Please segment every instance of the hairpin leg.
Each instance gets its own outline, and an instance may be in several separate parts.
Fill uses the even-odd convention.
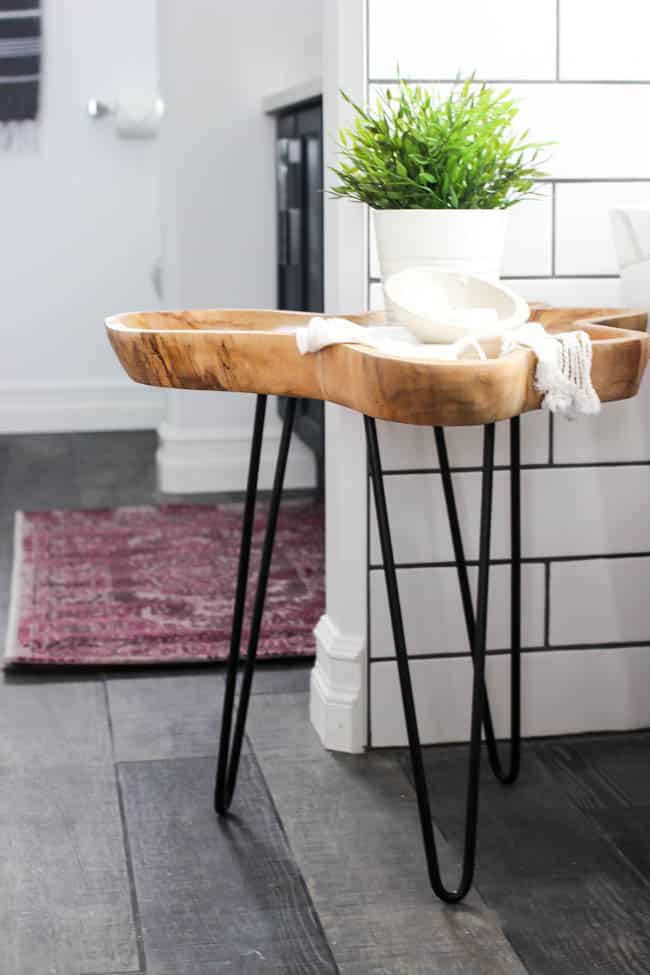
[[[520,768],[521,736],[521,472],[520,449],[520,417],[515,417],[510,420],[510,511],[511,533],[511,661],[510,688],[511,734],[510,767],[502,781],[507,785],[517,780]]]
[[[232,723],[235,701],[253,529],[259,469],[267,396],[258,394],[257,399],[247,485],[230,647],[226,675],[214,801],[215,811],[221,815],[226,813],[232,801],[235,789],[258,645],[281,497],[296,409],[296,399],[288,399],[279,447],[253,608],[250,631],[234,731],[231,736]]]
[[[487,689],[484,683],[484,728],[489,761],[496,778],[505,786],[514,783],[518,777],[520,765],[520,692],[521,568],[520,497],[520,456],[519,417],[510,420],[510,459],[511,463],[510,482],[511,506],[511,591],[510,706],[511,721],[510,738],[510,757],[508,768],[504,769],[497,746]],[[434,427],[434,433],[459,582],[469,645],[474,647],[475,620],[471,593],[444,431],[442,427]]]
[[[444,901],[453,904],[463,899],[471,886],[475,864],[482,726],[485,699],[484,688],[492,497],[494,460],[494,423],[485,427],[484,442],[477,606],[472,645],[473,667],[469,768],[467,791],[464,852],[460,882],[455,891],[445,887],[441,877],[412,685],[382,473],[375,421],[369,417],[364,417],[369,460],[396,657],[418,808],[430,881],[435,894]]]

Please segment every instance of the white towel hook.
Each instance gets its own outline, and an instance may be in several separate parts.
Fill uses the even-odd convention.
[[[100,99],[92,98],[88,100],[87,107],[88,114],[93,118],[100,118],[110,114],[112,110],[110,105]]]

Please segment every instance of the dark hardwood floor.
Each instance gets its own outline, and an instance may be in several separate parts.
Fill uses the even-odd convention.
[[[450,909],[434,900],[428,887],[407,757],[399,750],[376,751],[359,757],[324,752],[308,720],[308,666],[261,665],[255,682],[247,742],[232,817],[219,822],[210,806],[223,678],[219,667],[78,672],[9,673],[0,682],[0,975],[280,975],[525,975],[649,975],[650,966],[650,735],[644,733],[528,742],[524,747],[522,781],[510,790],[499,787],[484,770],[476,889],[464,905]],[[174,501],[156,495],[153,433],[101,434],[0,437],[0,624],[6,619],[14,510]],[[428,748],[426,757],[445,871],[457,869],[465,779],[464,747]]]

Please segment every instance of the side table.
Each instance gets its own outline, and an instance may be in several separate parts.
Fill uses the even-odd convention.
[[[368,456],[409,749],[429,877],[434,894],[447,903],[461,902],[471,887],[475,869],[482,735],[484,731],[490,766],[503,786],[516,782],[520,763],[521,539],[520,520],[520,415],[540,407],[541,396],[534,387],[536,360],[532,352],[521,349],[500,359],[498,342],[486,343],[487,361],[429,362],[391,357],[370,348],[349,344],[330,347],[316,354],[301,356],[296,348],[295,329],[307,323],[312,315],[292,312],[218,309],[174,312],[129,313],[106,319],[108,337],[125,370],[134,381],[158,387],[246,392],[257,394],[222,718],[214,801],[216,813],[226,815],[234,796],[288,454],[294,422],[297,396],[341,404],[363,414]],[[458,887],[447,888],[440,874],[431,806],[423,762],[381,464],[375,419],[433,427],[473,667],[473,675],[464,853]],[[506,419],[510,425],[511,643],[510,647],[511,703],[509,756],[505,765],[498,750],[485,682],[486,634],[489,587],[495,424]],[[592,383],[602,402],[626,399],[636,395],[649,357],[650,339],[645,335],[646,315],[642,312],[581,308],[539,308],[531,315],[551,333],[583,329],[593,341]],[[484,429],[477,598],[473,605],[444,430],[448,426],[481,425]],[[235,706],[261,449],[268,395],[288,396],[273,482],[237,710]],[[347,317],[362,325],[382,323],[381,312]]]

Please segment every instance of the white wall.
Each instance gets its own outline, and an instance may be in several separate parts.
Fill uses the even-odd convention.
[[[122,372],[103,333],[103,317],[113,311],[156,304],[149,271],[159,251],[158,142],[118,141],[109,118],[92,121],[85,110],[90,97],[109,99],[128,91],[157,93],[157,42],[155,0],[84,0],[60,0],[43,4],[43,72],[37,149],[14,147],[0,152],[0,425],[3,432],[153,426],[161,414],[161,395],[135,386]]]
[[[320,75],[320,0],[238,0],[237,4],[201,0],[161,0],[162,86],[167,107],[162,144],[164,295],[166,306],[221,307],[274,307],[276,299],[275,238],[274,121],[263,114],[262,101],[266,95]],[[219,393],[172,393],[168,395],[167,419],[161,428],[160,478],[163,489],[181,491],[244,488],[253,397]],[[288,484],[313,483],[313,459],[301,444],[293,443],[288,474]],[[262,464],[262,482],[268,484],[279,429],[274,406],[269,408],[268,441]]]
[[[447,87],[459,69],[498,84],[510,84],[522,103],[521,119],[535,138],[560,140],[548,163],[551,175],[540,201],[524,204],[513,212],[503,275],[525,297],[553,303],[614,306],[624,303],[607,217],[610,206],[650,206],[650,131],[638,121],[650,115],[650,64],[644,43],[650,24],[649,7],[634,0],[614,5],[578,0],[530,0],[523,11],[518,0],[433,4],[425,0],[367,0],[367,34],[347,56],[349,66],[363,63],[367,39],[368,67],[360,96],[395,82],[397,63],[404,78]],[[533,413],[522,420],[523,475],[524,556],[532,560],[524,569],[524,732],[530,734],[631,727],[650,722],[650,615],[644,595],[650,575],[650,535],[646,529],[650,494],[650,380],[637,400],[605,407],[601,417],[570,424]],[[452,557],[430,430],[379,424],[384,468],[420,468],[423,474],[386,477],[397,559],[415,565],[398,573],[411,653],[418,657],[414,670],[422,735],[428,741],[462,738],[467,732],[470,668],[454,569],[417,563],[444,562]],[[368,742],[378,746],[405,742],[383,581],[379,568],[367,572],[369,599],[368,656],[342,682],[352,688],[359,679],[368,691]],[[497,653],[488,664],[497,729],[506,728],[508,571],[501,567],[493,571],[489,647]],[[363,278],[372,307],[382,303],[376,254],[370,238],[367,273],[358,270],[365,257],[363,235],[352,232],[345,243],[339,233],[330,295],[353,294]],[[360,528],[342,541],[329,532],[341,573],[335,591],[349,591],[364,603],[365,580],[359,581],[355,558],[366,536]],[[456,473],[467,551],[476,556],[479,474]],[[449,431],[450,455],[455,466],[480,466],[480,430]],[[496,475],[494,556],[508,557],[506,472]],[[355,618],[337,637],[342,646],[363,628],[366,611],[359,608]],[[362,449],[353,418],[347,417],[338,437]],[[379,564],[374,516],[369,510],[370,564]],[[499,425],[497,463],[507,463],[507,425]],[[340,224],[339,200],[327,203],[330,225]],[[356,1],[344,6],[348,16],[366,4]],[[325,639],[322,643],[323,672],[330,663]],[[328,497],[328,519],[340,520]],[[338,79],[346,77],[345,64],[339,65]],[[359,492],[357,511],[366,509]]]

